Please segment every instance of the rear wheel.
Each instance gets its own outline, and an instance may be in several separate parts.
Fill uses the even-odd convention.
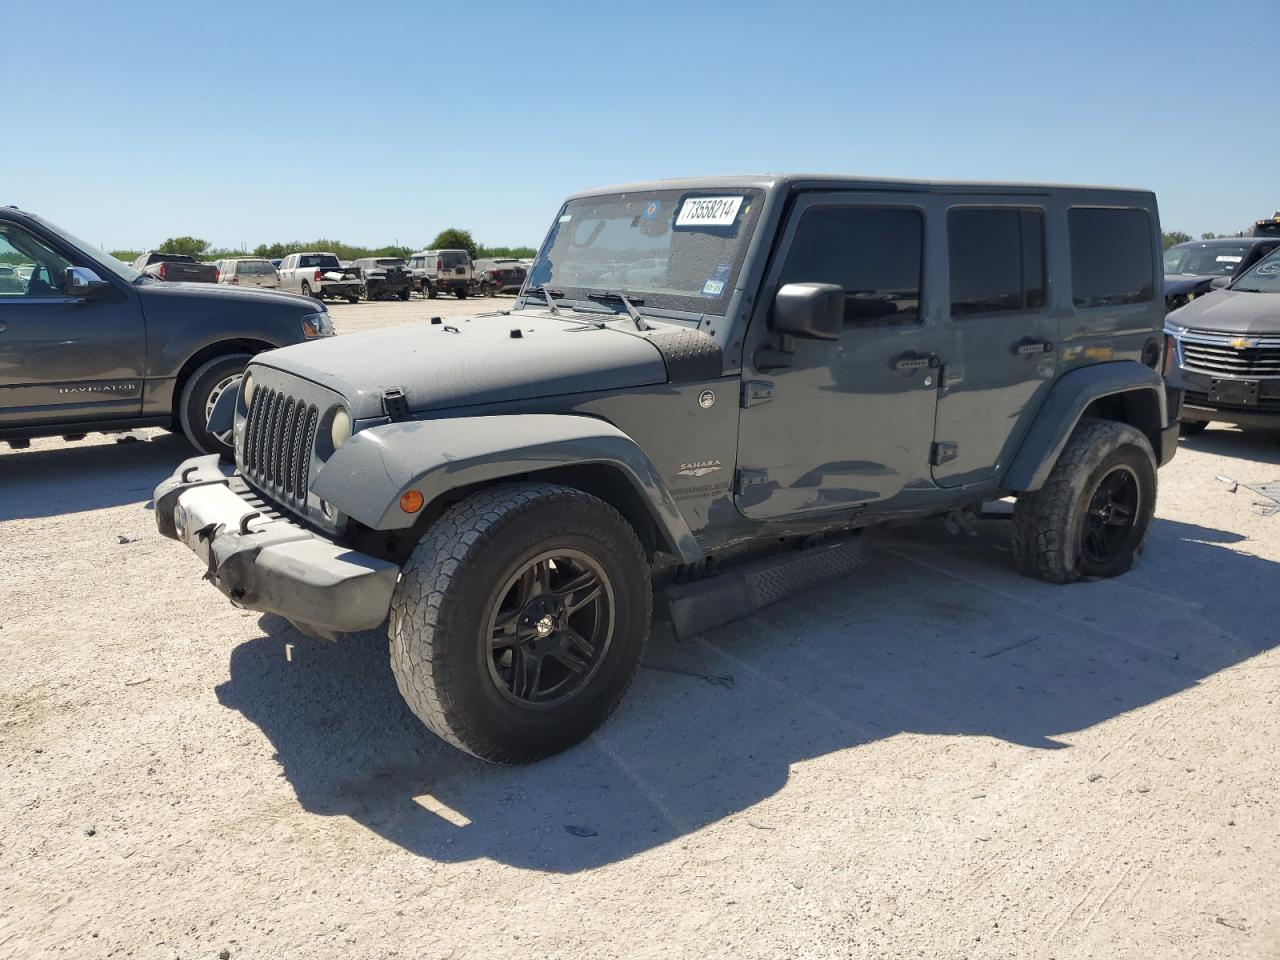
[[[1012,543],[1015,561],[1022,572],[1054,583],[1068,583],[1087,577],[1108,578],[1128,571],[1136,561],[1144,545],[1154,512],[1157,488],[1157,464],[1148,438],[1134,427],[1119,422],[1086,419],[1077,427],[1042,489],[1021,495],[1015,505]]]
[[[178,415],[182,430],[192,444],[203,453],[217,453],[226,461],[232,460],[234,455],[232,431],[213,433],[208,428],[209,417],[218,399],[226,389],[237,389],[237,382],[251,358],[249,354],[237,353],[214,358],[196,369],[186,381],[179,398]]]
[[[354,304],[358,302],[360,298],[359,291],[349,292],[346,297],[348,303]]]
[[[424,281],[423,290],[424,295],[429,299],[437,299],[437,291],[435,286],[428,281]]]
[[[565,749],[589,736],[619,704],[638,667],[649,626],[651,594],[649,564],[632,528],[611,506],[574,488],[540,483],[514,483],[483,491],[451,507],[427,532],[407,563],[393,599],[389,627],[392,669],[401,692],[412,711],[432,731],[455,746],[491,762],[527,763]]]
[[[314,297],[309,282],[303,281],[301,285],[301,295],[309,297]]]
[[[464,287],[458,287],[455,291],[456,298],[460,300],[468,298],[468,290]]]

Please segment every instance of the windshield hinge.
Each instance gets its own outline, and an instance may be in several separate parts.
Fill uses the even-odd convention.
[[[401,388],[385,389],[382,396],[383,409],[389,419],[393,422],[407,421],[410,417],[409,407],[406,396]]]
[[[958,456],[958,443],[942,441],[933,443],[930,460],[931,465],[937,466],[955,460]]]
[[[746,408],[768,402],[774,399],[774,383],[769,381],[756,380],[742,382],[741,401],[741,407]]]
[[[768,483],[768,474],[766,469],[738,468],[735,475],[734,494],[741,497],[748,488]]]

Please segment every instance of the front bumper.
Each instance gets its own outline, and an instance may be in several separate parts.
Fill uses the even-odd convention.
[[[206,575],[236,606],[277,614],[316,634],[365,630],[378,626],[386,617],[400,570],[395,564],[347,549],[280,516],[269,516],[243,497],[252,493],[247,483],[237,475],[223,476],[217,455],[188,459],[155,490],[155,516],[160,533],[186,544],[205,563]]]

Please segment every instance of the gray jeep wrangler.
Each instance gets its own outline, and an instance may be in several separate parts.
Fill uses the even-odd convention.
[[[198,553],[213,583],[238,606],[282,615],[307,633],[327,637],[389,623],[391,667],[407,704],[430,729],[456,746],[493,762],[533,761],[584,739],[616,708],[636,671],[649,628],[654,584],[665,593],[675,631],[684,636],[747,614],[784,595],[852,572],[862,558],[860,530],[890,521],[937,516],[968,522],[983,502],[1014,495],[1013,554],[1020,570],[1055,583],[1124,573],[1143,547],[1155,506],[1158,467],[1175,453],[1178,425],[1160,371],[1163,356],[1160,227],[1152,193],[1102,188],[888,181],[810,176],[762,176],[643,183],[583,192],[562,205],[514,309],[285,347],[253,358],[239,388],[219,402],[210,425],[234,428],[237,473],[226,477],[213,456],[188,460],[155,491],[157,525]]]

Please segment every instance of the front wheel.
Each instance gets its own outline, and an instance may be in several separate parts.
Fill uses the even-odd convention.
[[[1077,427],[1041,490],[1020,495],[1014,510],[1012,544],[1015,561],[1022,572],[1053,583],[1068,583],[1084,578],[1109,578],[1130,570],[1145,544],[1155,507],[1157,488],[1157,464],[1149,439],[1132,425],[1088,418]]]
[[[232,431],[214,433],[209,430],[208,421],[215,404],[226,389],[237,389],[237,383],[251,357],[243,352],[214,358],[196,369],[187,380],[180,394],[178,409],[178,418],[184,433],[192,445],[205,454],[218,453],[224,461],[232,461],[234,454]]]
[[[401,301],[408,301],[410,298],[411,290],[407,287],[399,292],[398,296]]]
[[[637,669],[649,627],[651,595],[650,570],[643,550],[629,523],[608,504],[577,489],[525,481],[484,490],[452,506],[427,531],[405,567],[393,598],[389,627],[391,665],[398,686],[409,707],[431,731],[455,746],[489,762],[528,763],[563,750],[586,738],[607,719],[623,697]]]

